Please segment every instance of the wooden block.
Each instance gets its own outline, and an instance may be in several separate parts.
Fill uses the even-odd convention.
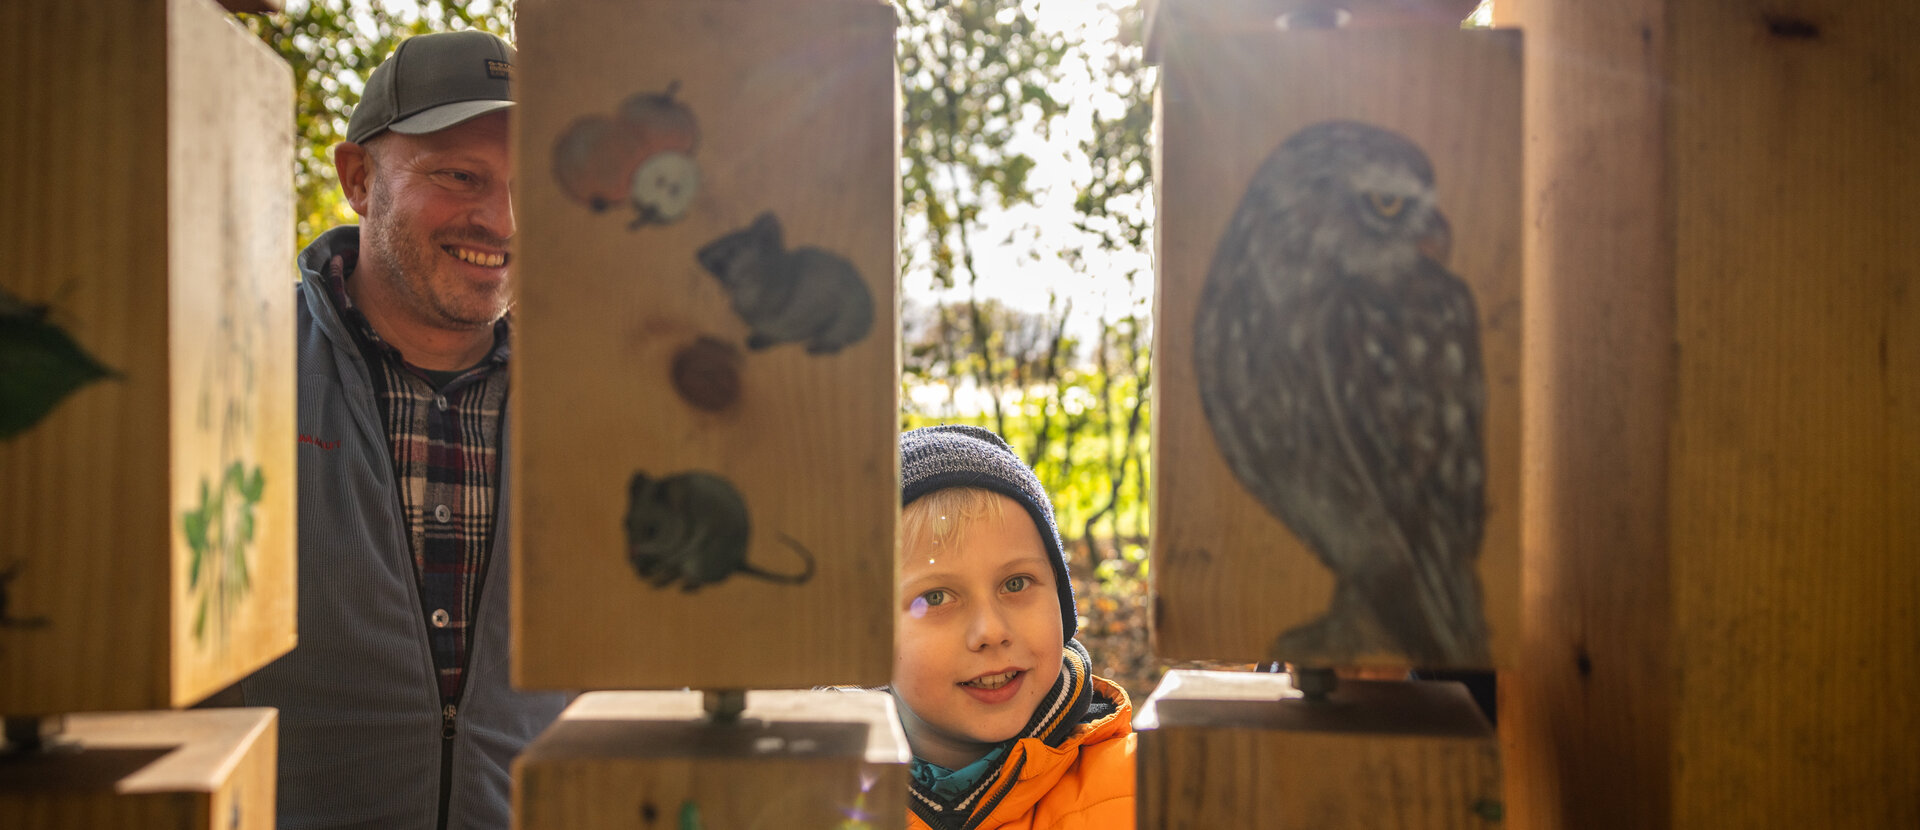
[[[1524,495],[1528,562],[1520,670],[1501,686],[1513,825],[1538,828],[1920,827],[1920,697],[1905,691],[1920,686],[1920,509],[1920,250],[1911,243],[1920,71],[1908,54],[1920,7],[1896,0],[1792,3],[1634,1],[1601,6],[1564,0],[1526,0],[1509,19],[1527,27],[1528,489]]]
[[[23,0],[0,10],[0,53],[21,87],[0,101],[0,192],[0,246],[15,263],[0,276],[6,424],[0,446],[0,713],[21,714],[185,706],[223,687],[292,648],[295,473],[292,251],[292,86],[289,68],[210,0],[138,4],[105,17],[61,0]],[[28,389],[35,376],[70,380],[71,394],[47,396]]]
[[[516,827],[522,830],[605,827],[714,828],[808,827],[854,829],[899,827],[906,815],[908,749],[889,694],[863,691],[749,692],[740,722],[715,726],[704,719],[700,692],[608,692],[583,695],[514,764]]]
[[[1159,94],[1159,263],[1156,335],[1154,636],[1156,653],[1174,659],[1288,660],[1327,664],[1506,665],[1517,639],[1520,443],[1520,41],[1516,32],[1409,29],[1168,35]],[[1398,143],[1379,158],[1426,156],[1433,172],[1432,201],[1445,220],[1422,222],[1417,211],[1360,185],[1314,192],[1305,181],[1332,162],[1317,158],[1253,182],[1264,161],[1292,135],[1327,135],[1334,120],[1358,121],[1343,146]],[[1315,241],[1344,252],[1395,251],[1403,266],[1382,265],[1374,277],[1347,276],[1279,298],[1279,286],[1299,283],[1276,253],[1288,228],[1341,226],[1352,231],[1316,231]],[[1242,199],[1253,188],[1264,194],[1311,192],[1290,215]],[[1443,247],[1443,225],[1451,225],[1450,281],[1424,271]],[[1356,323],[1317,321],[1316,310],[1369,304]],[[1339,578],[1302,536],[1313,532],[1344,561]],[[1473,406],[1474,346],[1484,385],[1484,407]],[[1353,288],[1367,279],[1391,281],[1382,295]],[[1443,310],[1463,306],[1467,291],[1478,315]],[[1205,301],[1217,269],[1221,300]],[[1259,223],[1233,232],[1235,216]],[[1226,458],[1243,459],[1237,475]]]
[[[520,220],[514,422],[515,683],[536,688],[795,688],[834,683],[879,684],[890,675],[897,471],[898,324],[895,279],[897,116],[892,8],[876,2],[578,2],[528,6],[520,17],[517,204]]]
[[[1134,719],[1139,741],[1139,826],[1158,828],[1243,827],[1324,829],[1398,827],[1456,830],[1501,827],[1500,761],[1496,737],[1463,687],[1456,683],[1343,680],[1327,701],[1306,702],[1285,675],[1175,670],[1168,674]]]
[[[55,830],[111,830],[115,828],[202,828],[206,830],[270,830],[275,826],[277,714],[272,708],[249,708],[162,712],[117,712],[68,716],[63,737],[78,746],[39,757],[0,759],[0,827]]]

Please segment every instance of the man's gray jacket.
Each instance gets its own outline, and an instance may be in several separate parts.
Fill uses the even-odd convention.
[[[244,705],[279,707],[279,825],[282,830],[315,827],[359,827],[405,830],[509,828],[510,761],[565,706],[564,694],[520,694],[509,688],[508,470],[503,455],[492,553],[479,587],[463,692],[450,713],[443,708],[386,437],[368,368],[318,274],[336,253],[358,247],[358,227],[343,227],[326,232],[301,253],[298,310],[298,648],[241,683]]]

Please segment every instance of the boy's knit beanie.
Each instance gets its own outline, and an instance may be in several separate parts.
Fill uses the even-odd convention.
[[[1050,555],[1061,608],[1064,640],[1072,640],[1077,632],[1077,614],[1072,585],[1050,500],[1033,472],[1000,436],[986,429],[965,425],[942,425],[911,430],[901,437],[902,507],[935,490],[959,487],[981,488],[1004,495],[1023,505],[1038,529]]]

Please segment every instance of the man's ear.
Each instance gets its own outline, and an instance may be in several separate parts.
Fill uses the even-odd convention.
[[[372,166],[368,151],[365,146],[351,142],[341,142],[334,147],[334,160],[339,181],[346,199],[357,215],[367,217],[370,205],[369,191]]]

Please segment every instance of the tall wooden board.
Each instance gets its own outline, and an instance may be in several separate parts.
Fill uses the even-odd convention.
[[[749,692],[740,722],[718,726],[705,721],[699,692],[598,692],[582,696],[514,764],[516,827],[526,830],[566,830],[595,827],[765,828],[808,827],[872,830],[899,826],[906,814],[908,748],[888,694],[862,691]]]
[[[270,830],[275,826],[277,726],[276,710],[260,708],[166,712],[119,712],[76,715],[67,718],[63,737],[74,745],[40,758],[9,758],[0,764],[0,827],[56,830],[102,830],[106,828],[178,828],[182,830]]]
[[[520,481],[514,491],[515,682],[527,688],[785,688],[885,681],[890,667],[897,473],[897,112],[892,8],[866,0],[791,4],[585,0],[526,7],[519,21],[516,205],[520,229],[512,453]]]
[[[1920,634],[1913,598],[1920,595],[1920,327],[1910,195],[1920,182],[1913,137],[1919,132],[1920,69],[1907,55],[1920,8],[1898,0],[1772,4],[1734,0],[1599,4],[1526,0],[1509,19],[1528,28],[1528,217],[1529,338],[1527,453],[1536,474],[1526,495],[1528,570],[1521,670],[1502,689],[1513,823],[1530,827],[1906,827],[1920,824],[1920,763],[1909,746],[1920,720]]]
[[[0,9],[0,64],[17,85],[0,103],[0,191],[0,245],[14,262],[0,278],[5,436],[0,447],[0,712],[12,714],[175,707],[196,702],[293,647],[294,385],[292,286],[292,82],[289,68],[209,0],[142,3],[107,15],[55,0],[23,0]]]
[[[1457,511],[1478,516],[1480,544],[1451,543],[1474,560],[1458,583],[1478,582],[1484,647],[1419,662],[1465,666],[1505,664],[1516,641],[1519,541],[1520,180],[1520,41],[1517,32],[1410,28],[1283,32],[1260,26],[1192,27],[1160,31],[1158,214],[1160,264],[1156,312],[1155,507],[1155,650],[1164,657],[1354,664],[1410,662],[1407,652],[1377,629],[1306,648],[1290,636],[1316,624],[1333,606],[1337,575],[1281,516],[1284,511],[1334,513],[1359,521],[1343,532],[1398,551],[1386,516],[1402,518],[1402,543],[1422,520],[1391,509],[1283,508],[1259,497],[1226,461],[1227,439],[1239,442],[1248,469],[1327,481],[1311,464],[1345,464],[1371,451],[1359,489],[1376,505],[1396,474],[1427,475],[1445,463],[1414,427],[1384,437],[1385,448],[1360,446],[1381,432],[1344,428],[1373,417],[1377,423],[1455,423],[1450,401],[1472,396],[1446,369],[1456,354],[1410,320],[1443,307],[1426,299],[1402,296],[1384,362],[1357,361],[1322,373],[1327,385],[1284,380],[1281,368],[1261,363],[1288,337],[1309,355],[1335,349],[1375,355],[1375,340],[1345,342],[1308,318],[1295,327],[1282,319],[1313,302],[1210,302],[1206,285],[1214,274],[1236,269],[1255,274],[1248,297],[1268,297],[1283,229],[1269,221],[1244,234],[1232,225],[1281,201],[1280,188],[1321,186],[1289,183],[1257,172],[1282,143],[1330,121],[1351,120],[1399,134],[1431,162],[1433,202],[1451,230],[1451,255],[1439,261],[1471,290],[1485,392],[1479,426],[1480,462],[1453,478],[1480,481],[1484,508]],[[1206,360],[1245,362],[1239,373],[1214,371],[1216,397],[1245,399],[1248,388],[1286,390],[1307,408],[1324,407],[1332,427],[1314,433],[1293,462],[1257,447],[1279,443],[1281,409],[1272,396],[1243,406],[1242,429],[1224,439],[1202,403],[1209,384]],[[1326,211],[1373,210],[1375,218],[1413,215],[1414,209],[1370,189],[1366,173],[1349,171],[1337,197],[1324,190],[1297,205],[1323,202]],[[1424,413],[1415,407],[1361,411],[1388,398],[1441,401]],[[1412,597],[1388,578],[1375,586],[1382,597]],[[1210,348],[1224,330],[1240,340],[1234,348]],[[1357,237],[1352,241],[1312,243],[1339,246],[1376,244]],[[1417,398],[1436,384],[1447,387],[1439,397]],[[1317,160],[1293,168],[1314,172],[1326,166]]]

